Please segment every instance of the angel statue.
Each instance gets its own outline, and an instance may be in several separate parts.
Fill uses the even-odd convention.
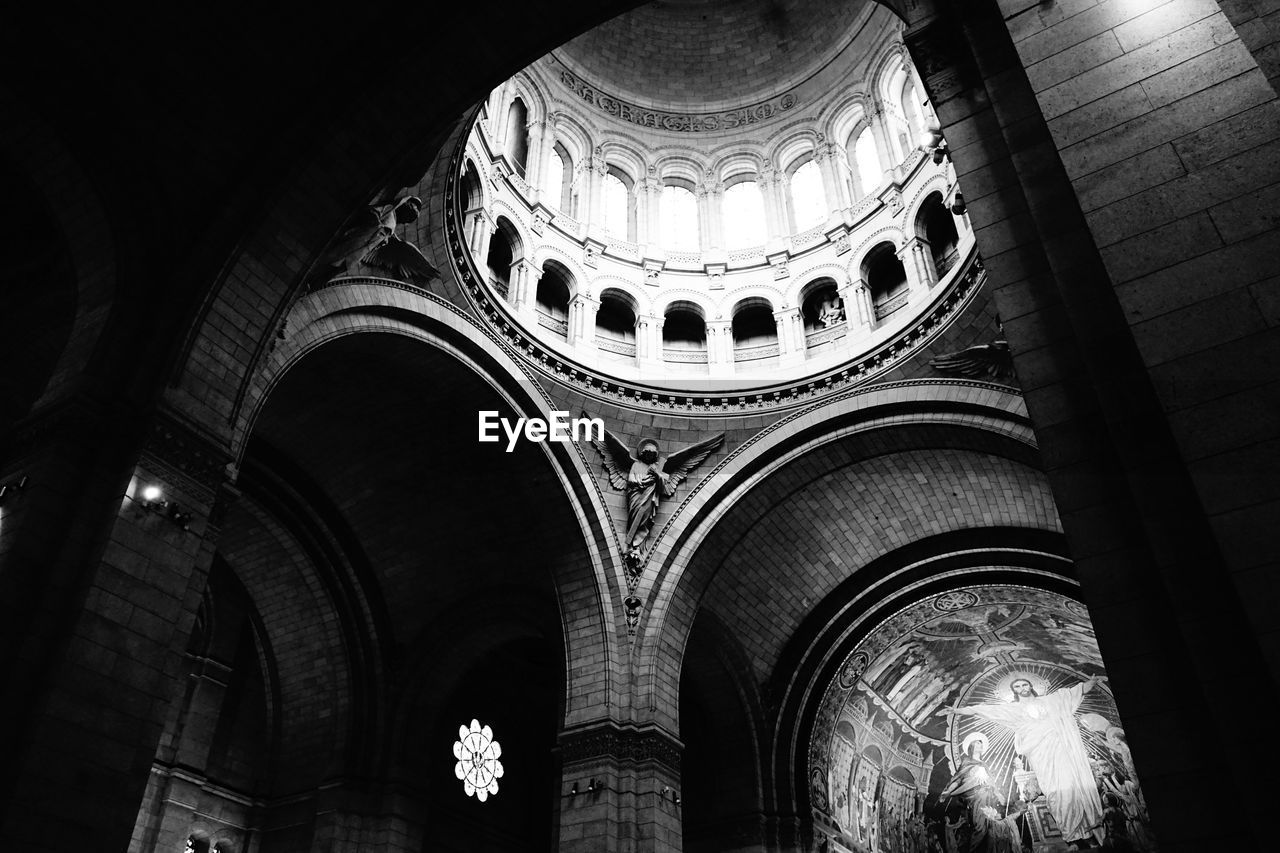
[[[1003,336],[1003,325],[998,315],[995,319],[998,338],[989,344],[972,346],[960,351],[944,354],[930,360],[930,366],[941,372],[958,374],[969,377],[987,376],[996,379],[1003,379],[1013,375],[1013,361],[1010,346]]]
[[[1013,372],[1012,354],[1008,342],[1002,339],[998,339],[989,344],[972,346],[960,351],[944,354],[930,360],[930,366],[941,372],[958,374],[969,377],[987,376],[996,379],[1002,379],[1011,376]]]
[[[388,203],[370,206],[356,216],[350,227],[339,236],[327,257],[329,265],[337,269],[337,274],[354,274],[358,265],[362,264],[388,271],[397,277],[414,283],[425,284],[439,276],[438,272],[417,247],[395,235],[396,227],[416,220],[423,204],[417,196],[408,195],[399,197]]]
[[[604,429],[602,439],[592,437],[591,442],[599,454],[611,486],[626,493],[628,502],[628,527],[625,540],[625,560],[629,575],[634,578],[639,571],[644,545],[653,526],[662,499],[674,496],[680,484],[713,452],[723,445],[724,434],[720,433],[703,441],[684,448],[666,457],[660,457],[660,447],[656,440],[649,438],[641,440],[636,456],[613,434]]]

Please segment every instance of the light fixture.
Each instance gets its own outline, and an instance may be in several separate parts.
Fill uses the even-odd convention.
[[[16,481],[6,484],[0,484],[0,506],[4,503],[6,499],[22,491],[26,486],[28,482],[28,477],[23,475]]]
[[[957,191],[952,200],[950,208],[951,212],[955,215],[960,216],[965,214],[968,209],[961,192]]]
[[[162,489],[157,484],[149,484],[141,489],[140,497],[136,502],[141,510],[158,514],[167,519],[183,530],[188,530],[191,517],[190,512],[184,512],[176,502],[164,499]]]
[[[665,799],[669,794],[674,805],[679,805],[681,801],[679,793],[675,789],[670,786],[665,786],[661,789],[660,798]]]
[[[926,153],[930,154],[934,163],[939,164],[950,159],[949,147],[940,127],[934,126],[923,132],[920,138],[920,146]]]
[[[570,797],[575,797],[578,793],[578,784],[575,780],[572,784],[569,794]]]

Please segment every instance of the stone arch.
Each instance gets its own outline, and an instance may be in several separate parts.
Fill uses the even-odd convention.
[[[725,293],[716,306],[716,316],[722,316],[726,319],[731,319],[747,303],[763,303],[773,312],[782,310],[788,303],[783,293],[771,286],[760,284],[739,287]]]
[[[566,270],[575,286],[571,290],[571,297],[581,292],[594,293],[590,285],[592,277],[578,259],[571,256],[560,247],[549,242],[539,244],[534,251],[532,261],[535,267],[545,270],[545,265],[548,261],[560,264]]]
[[[1016,396],[994,385],[949,382],[942,384],[909,381],[859,390],[790,415],[749,443],[734,450],[690,489],[653,538],[655,545],[648,561],[659,568],[649,583],[642,583],[639,594],[645,601],[646,611],[640,634],[639,702],[653,692],[674,689],[681,641],[697,606],[683,597],[689,594],[700,595],[708,579],[696,580],[688,572],[692,559],[731,508],[749,498],[753,487],[796,458],[829,445],[833,449],[846,438],[862,442],[861,436],[875,434],[906,417],[916,424],[932,423],[953,437],[949,441],[963,441],[974,447],[991,447],[1027,466],[1034,458],[1034,438],[1015,413],[1022,407]],[[901,399],[914,399],[932,408],[930,416],[894,414]],[[806,415],[818,412],[830,428],[822,435],[811,435]],[[696,507],[694,516],[686,518],[681,514],[684,506]],[[979,408],[973,411],[960,400],[969,400]]]
[[[617,296],[625,301],[638,317],[650,313],[652,309],[651,299],[641,286],[616,276],[606,275],[593,278],[590,284],[590,292],[602,300],[606,294],[612,291]]]
[[[12,270],[13,280],[6,273],[0,310],[0,348],[6,368],[0,389],[0,434],[6,431],[10,422],[71,395],[105,328],[109,313],[117,299],[116,264],[120,248],[112,235],[102,197],[55,131],[13,98],[4,102],[6,133],[0,135],[0,176],[10,185],[5,194],[14,210],[21,210],[20,234],[10,229],[10,237],[23,247],[6,265],[25,264]],[[41,246],[47,245],[48,257],[41,256]]]
[[[533,389],[540,388],[525,369],[474,327],[474,321],[438,297],[402,290],[379,283],[354,281],[330,286],[300,300],[291,318],[298,330],[271,354],[256,377],[233,445],[240,455],[262,404],[282,377],[308,354],[328,342],[351,335],[380,332],[409,338],[444,353],[460,363],[458,369],[477,375],[519,413],[546,419],[553,407],[550,398],[531,396]],[[616,532],[583,449],[573,444],[546,443],[539,446],[565,488],[565,499],[573,509],[586,556],[584,563],[564,566],[565,577],[555,578],[557,589],[574,599],[562,602],[562,611],[576,616],[564,622],[567,665],[572,668],[592,658],[615,659],[618,627],[624,621],[618,591],[625,588]],[[604,710],[595,700],[617,705],[619,688],[606,667],[588,679],[576,679],[566,699],[565,724],[587,721]]]
[[[700,291],[684,289],[674,289],[661,292],[651,305],[654,316],[663,316],[675,307],[691,308],[706,321],[714,320],[718,315],[717,308],[708,295]]]
[[[784,294],[784,300],[786,304],[800,307],[815,281],[819,279],[828,278],[836,282],[838,287],[844,287],[848,282],[848,271],[845,266],[834,263],[827,263],[808,268],[793,276]]]
[[[919,220],[920,220],[921,211],[929,196],[936,193],[945,199],[949,187],[948,178],[944,175],[935,175],[930,178],[919,187],[908,204],[904,205],[905,209],[903,220],[908,229],[912,229],[915,236],[924,236]]]

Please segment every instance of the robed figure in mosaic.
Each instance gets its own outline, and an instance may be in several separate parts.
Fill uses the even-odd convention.
[[[661,457],[659,444],[653,439],[642,440],[635,456],[616,436],[604,429],[603,439],[592,439],[592,443],[599,454],[612,487],[626,493],[628,505],[628,524],[625,541],[625,560],[629,572],[637,572],[642,559],[644,546],[653,526],[661,500],[674,496],[681,483],[713,452],[723,444],[724,434],[719,434],[675,452],[666,457]]]
[[[1046,798],[1048,807],[1061,830],[1063,839],[1070,842],[1099,836],[1103,818],[1103,810],[1096,782],[1074,713],[1085,695],[1098,682],[1096,677],[1070,687],[1057,689],[1041,697],[1027,678],[1018,678],[1011,682],[1012,701],[980,704],[944,709],[944,714],[975,715],[1013,730],[1015,750],[1026,757]]]

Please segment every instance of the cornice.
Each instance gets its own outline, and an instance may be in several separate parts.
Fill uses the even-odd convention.
[[[653,762],[678,775],[683,744],[674,736],[655,726],[641,727],[608,721],[562,732],[559,737],[559,748],[563,764],[581,763],[595,759],[611,759],[623,763],[638,763]]]

